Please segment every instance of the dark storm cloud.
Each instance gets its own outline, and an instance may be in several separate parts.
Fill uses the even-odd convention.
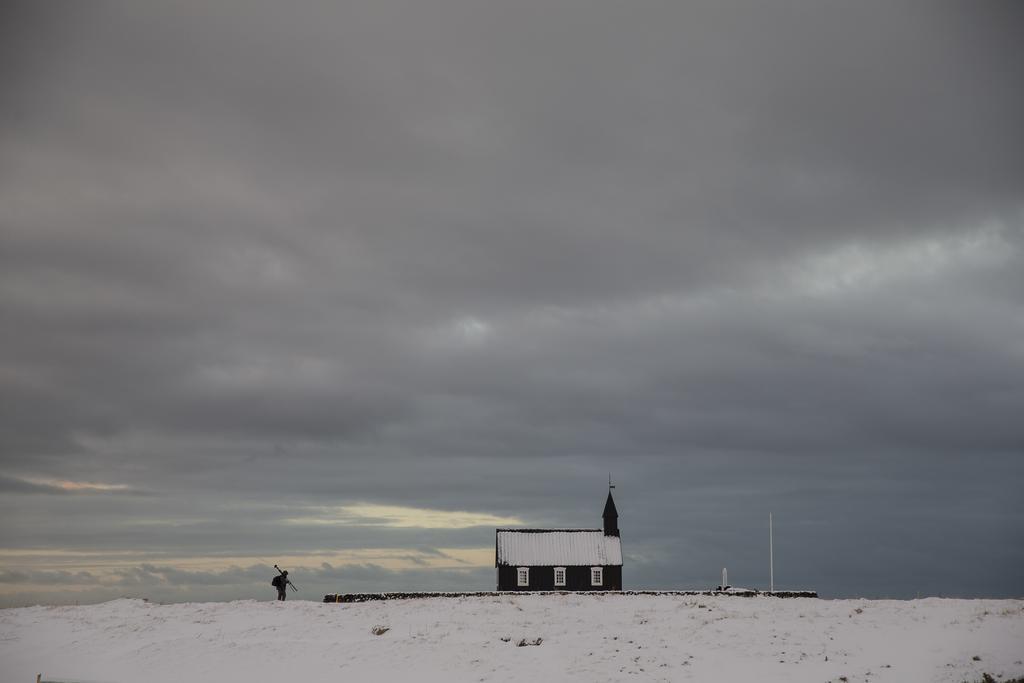
[[[371,502],[516,516],[533,525],[595,525],[606,473],[620,478],[634,585],[667,587],[712,582],[721,563],[761,566],[759,520],[770,507],[805,526],[790,553],[802,583],[833,592],[1022,592],[1006,567],[1019,566],[1024,510],[1010,489],[1022,470],[1024,231],[1024,66],[1019,3],[754,3],[385,2],[352,5],[33,3],[5,7],[0,39],[0,480],[4,547],[168,551],[177,555],[313,553],[329,548],[490,547],[493,530],[299,526],[285,521],[314,506]],[[129,489],[59,497],[40,481],[85,482]],[[925,582],[892,588],[887,573],[862,564],[873,553]],[[943,524],[960,540],[953,566],[937,570]],[[978,590],[967,569],[987,547],[993,568]],[[403,577],[450,587],[457,580],[432,571]],[[917,531],[915,553],[896,530]]]

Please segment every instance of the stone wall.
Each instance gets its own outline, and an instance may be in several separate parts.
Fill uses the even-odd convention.
[[[759,596],[783,598],[818,598],[817,591],[776,591],[772,593],[756,591],[674,591],[630,590],[631,591],[539,592],[444,592],[400,592],[332,594],[325,595],[324,602],[331,603],[356,603],[372,601],[430,598],[493,597],[531,595],[644,595],[667,596],[718,596],[751,597]]]

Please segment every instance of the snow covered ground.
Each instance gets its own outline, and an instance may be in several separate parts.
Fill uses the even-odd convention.
[[[5,683],[31,683],[39,672],[52,679],[119,682],[240,681],[296,682],[317,681],[513,681],[529,683],[552,681],[840,681],[880,683],[890,681],[980,681],[983,672],[1006,678],[1024,675],[1024,601],[927,599],[912,601],[836,600],[682,596],[630,596],[610,595],[527,595],[406,600],[340,605],[300,601],[209,603],[159,605],[137,600],[120,600],[93,606],[34,607],[0,610],[0,678]],[[517,646],[518,641],[539,639],[540,645]],[[390,628],[379,636],[371,632],[376,625]]]

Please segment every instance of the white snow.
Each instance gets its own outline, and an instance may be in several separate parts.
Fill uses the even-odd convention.
[[[622,559],[620,538],[616,536],[606,536],[602,530],[531,530],[497,529],[497,556],[499,564],[514,566],[577,566],[622,565]]]
[[[435,598],[336,605],[303,601],[161,604],[122,600],[91,606],[34,607],[0,610],[0,679],[6,683],[29,683],[40,672],[46,678],[118,683],[188,681],[417,681],[678,681],[839,682],[843,676],[851,683],[980,681],[983,672],[1005,677],[1024,676],[1024,601],[927,599],[912,601],[833,600],[687,596],[567,595],[516,594],[491,597]],[[518,647],[517,642],[538,640],[538,645]],[[375,636],[374,627],[389,629]]]

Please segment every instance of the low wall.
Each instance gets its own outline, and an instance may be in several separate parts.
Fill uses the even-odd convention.
[[[629,591],[537,592],[512,591],[508,592],[409,592],[359,593],[338,593],[325,595],[324,603],[357,603],[373,601],[430,598],[493,597],[530,595],[563,595],[576,594],[606,596],[613,595],[693,596],[719,596],[752,597],[758,596],[784,598],[818,598],[817,591],[776,591],[772,593],[756,591],[676,591],[630,590]]]

